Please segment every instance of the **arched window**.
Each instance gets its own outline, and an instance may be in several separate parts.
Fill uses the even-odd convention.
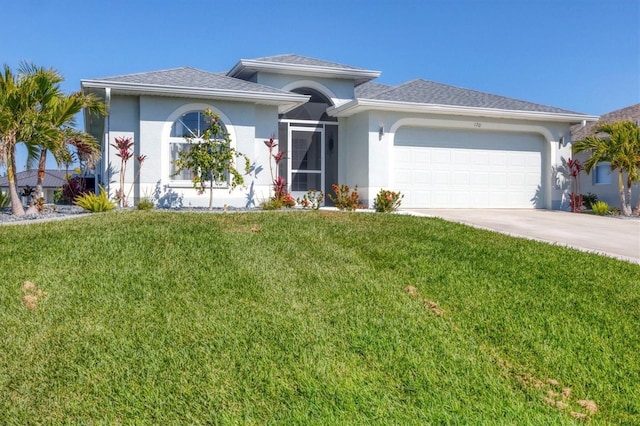
[[[179,158],[178,153],[182,150],[189,150],[189,144],[187,138],[192,140],[192,142],[198,142],[202,137],[205,131],[211,123],[210,118],[205,115],[203,111],[190,111],[179,117],[172,125],[169,139],[170,149],[170,171],[172,180],[192,180],[192,173],[186,170],[175,176],[177,169],[174,162]],[[221,121],[217,122],[221,127],[226,133],[226,129]]]

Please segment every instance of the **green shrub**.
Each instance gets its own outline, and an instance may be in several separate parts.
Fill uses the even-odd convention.
[[[585,209],[592,209],[593,204],[594,204],[598,201],[598,197],[597,195],[590,192],[586,194],[582,194],[582,198],[584,205]]]
[[[591,205],[593,212],[598,215],[604,215],[610,212],[610,208],[608,204],[606,202],[602,201],[598,201],[594,203]]]
[[[267,200],[263,201],[260,205],[261,209],[266,210],[278,210],[284,207],[289,208],[295,206],[295,201],[291,195],[287,193],[283,197],[277,196],[272,197]]]
[[[339,210],[343,210],[352,211],[358,208],[362,208],[359,198],[359,194],[357,190],[357,184],[352,192],[347,184],[333,184],[332,189],[335,195],[335,197],[328,193],[328,197],[334,204]]]
[[[59,187],[54,190],[53,196],[53,200],[54,204],[61,204],[65,202],[66,201],[64,196],[63,187]]]
[[[310,190],[301,198],[299,198],[295,201],[304,208],[310,208],[314,210],[318,210],[321,205],[324,198],[324,195],[322,191],[314,190]]]
[[[5,192],[0,191],[0,209],[3,209],[9,206],[10,202],[10,197],[8,193],[3,193]]]
[[[102,186],[99,186],[100,190],[99,196],[92,192],[86,193],[76,197],[74,200],[74,204],[83,208],[84,209],[93,213],[98,212],[103,212],[111,210],[115,207],[115,204],[108,198],[107,193]]]
[[[136,206],[137,210],[152,210],[155,206],[154,202],[148,198],[144,198],[139,200]]]
[[[404,195],[399,192],[381,189],[377,195],[374,201],[374,207],[377,212],[391,212],[396,211],[400,207],[402,199],[404,198]]]

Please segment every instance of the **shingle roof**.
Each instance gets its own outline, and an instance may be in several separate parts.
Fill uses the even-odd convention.
[[[396,86],[375,94],[368,99],[427,104],[507,110],[555,113],[579,114],[572,111],[492,94],[419,79],[415,79],[406,83]]]
[[[254,59],[254,61],[261,62],[265,62],[289,64],[300,65],[315,66],[351,70],[364,70],[363,68],[355,67],[337,63],[293,54],[285,54],[283,55],[279,55]]]
[[[382,84],[373,82],[368,82],[355,87],[355,94],[357,98],[369,98],[380,92],[384,91],[391,88],[392,86]]]
[[[64,170],[45,170],[45,174],[43,182],[43,188],[56,188],[64,185],[68,172]],[[37,184],[37,170],[28,170],[16,173],[16,182],[18,187],[30,186],[35,187]],[[0,187],[8,187],[8,178],[5,176],[0,178]]]
[[[164,86],[205,89],[215,89],[279,94],[288,93],[274,88],[230,77],[220,73],[215,73],[204,71],[189,67],[178,68],[148,72],[109,77],[101,78],[92,80],[99,81]]]
[[[601,118],[596,122],[589,122],[583,127],[580,125],[576,125],[572,126],[572,140],[577,141],[591,134],[593,128],[599,124],[620,121],[631,121],[636,122],[640,121],[640,103],[634,105],[613,111],[599,117]]]

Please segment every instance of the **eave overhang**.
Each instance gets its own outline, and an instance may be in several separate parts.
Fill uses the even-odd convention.
[[[193,97],[203,99],[211,99],[242,102],[250,102],[263,105],[277,105],[281,114],[309,101],[310,96],[287,92],[275,93],[253,91],[190,87],[118,82],[106,80],[81,80],[81,89],[111,89],[111,94],[137,96],[141,95],[183,97]]]
[[[576,113],[563,113],[499,109],[432,104],[428,104],[383,100],[361,99],[355,99],[338,106],[334,106],[327,109],[327,114],[334,117],[348,117],[366,111],[390,111],[394,112],[468,116],[477,117],[539,121],[563,122],[573,124],[596,121],[600,117]]]
[[[293,75],[309,77],[339,78],[353,80],[356,86],[379,77],[382,72],[376,71],[361,69],[331,67],[312,65],[295,64],[241,59],[227,74],[227,76],[248,80],[255,74],[260,71],[269,73]]]

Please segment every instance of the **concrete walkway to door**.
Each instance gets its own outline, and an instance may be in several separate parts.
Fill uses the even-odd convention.
[[[570,247],[585,251],[594,252],[640,264],[640,219],[622,219],[552,210],[478,209],[407,209],[406,212],[423,216],[436,217],[451,221],[507,234]]]

